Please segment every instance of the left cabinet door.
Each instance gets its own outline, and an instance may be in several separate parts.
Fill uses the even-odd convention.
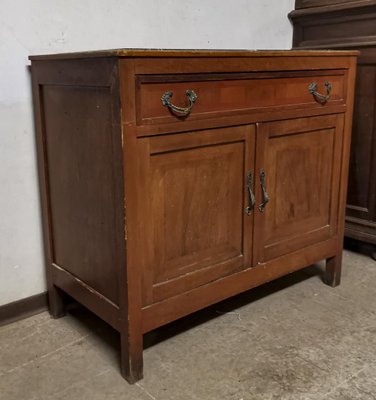
[[[145,244],[145,259],[143,275],[143,306],[149,305],[180,293],[183,293],[251,266],[253,212],[248,209],[251,198],[248,186],[248,177],[254,166],[254,152],[255,130],[253,125],[172,134],[138,139],[145,152],[141,178],[146,184],[146,202],[142,203],[147,206],[141,217],[146,219],[140,225],[144,227],[141,236]]]

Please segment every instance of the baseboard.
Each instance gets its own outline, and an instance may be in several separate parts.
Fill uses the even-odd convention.
[[[47,310],[48,301],[47,298],[47,291],[39,294],[29,297],[10,303],[0,306],[0,326],[37,314],[43,311]]]

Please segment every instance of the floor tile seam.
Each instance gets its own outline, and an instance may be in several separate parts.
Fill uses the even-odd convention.
[[[245,335],[249,335],[249,334],[256,326],[256,324],[252,323],[246,323],[236,324],[238,325],[232,324],[232,326],[230,321],[227,326],[222,326],[218,327],[214,326],[210,328],[210,331],[217,332],[217,334],[222,336],[219,338],[222,340],[229,340],[236,331],[237,333],[236,335],[238,339],[239,338]],[[221,329],[223,332],[223,328],[227,330],[221,335]],[[203,332],[204,335],[207,332]],[[231,326],[229,327],[230,324]]]
[[[373,276],[368,276],[365,278],[354,277],[342,278],[342,282],[345,282],[343,281],[347,280],[351,283],[351,287],[355,287],[354,286],[359,288],[363,286],[365,286],[367,287],[370,280],[371,279],[375,278],[375,276],[371,275]],[[340,283],[339,287],[341,287],[342,283]],[[333,288],[334,290],[337,288]]]
[[[136,382],[135,386],[136,386],[151,399],[154,400],[158,400],[157,398],[150,393],[148,389],[141,384],[143,383],[137,382]]]
[[[355,306],[359,307],[361,310],[370,312],[366,308],[359,305],[356,301],[352,299],[333,292],[332,295],[339,298],[349,301]],[[332,310],[336,315],[340,316],[346,320],[347,321],[352,321],[352,318],[348,316],[344,313],[334,308],[330,308],[331,312]],[[317,299],[316,296],[311,296],[312,301],[321,306],[326,307],[325,303]],[[304,310],[300,309],[297,305],[294,305],[294,309],[300,313],[304,312],[302,311]],[[235,311],[241,315],[241,313],[240,309],[235,309]],[[251,324],[255,327],[256,323],[250,320]],[[244,320],[246,321],[247,319],[245,316]],[[244,315],[246,314],[245,312]]]
[[[333,307],[328,307],[326,303],[323,301],[319,301],[316,297],[312,297],[312,301],[321,306],[323,306],[324,311],[329,309],[331,311],[347,320],[352,321],[352,318],[346,315],[346,313],[342,312],[339,310]],[[344,297],[340,295],[335,295],[335,296],[351,302],[353,304],[351,305],[357,306],[359,307],[358,303],[346,297]],[[298,312],[299,311],[303,312],[304,311],[298,308]],[[361,306],[360,309],[361,307],[363,311],[363,309]]]
[[[3,330],[8,330],[13,328],[14,326],[15,325],[20,324],[24,324],[29,320],[31,320],[39,317],[41,314],[46,313],[48,314],[48,310],[42,310],[42,311],[36,314],[31,315],[27,315],[18,319],[12,320],[11,322],[0,325],[0,331]],[[46,315],[47,319],[50,319],[51,317],[50,315]]]
[[[313,361],[308,358],[306,358],[298,354],[294,355],[301,360],[313,366],[319,370],[324,372],[326,373],[330,373],[330,370],[323,367],[317,364]]]
[[[52,318],[49,319],[44,321],[37,325],[37,330],[28,335],[15,340],[16,343],[18,343],[35,335],[41,332],[39,328],[43,328],[46,324],[55,320]],[[81,336],[85,336],[78,330],[73,328],[72,330],[76,333],[80,334]],[[0,350],[2,348],[7,348],[11,346],[11,344],[6,344],[4,347],[0,346]],[[26,329],[28,328],[24,328],[22,329]],[[5,330],[4,330],[5,332],[7,331]]]
[[[15,344],[19,344],[21,342],[34,336],[41,333],[39,329],[38,329],[27,335],[17,339],[16,338],[12,345],[9,343],[4,346],[4,348],[7,348],[13,346]],[[40,327],[39,325],[38,328]]]
[[[322,371],[326,373],[330,373],[328,372],[330,371],[320,366],[308,359],[306,359],[303,357],[297,354],[294,354],[294,358],[295,357],[306,363],[311,365],[312,366],[316,369]],[[282,359],[284,355],[288,354],[290,350],[286,350],[281,353],[280,358]],[[297,376],[296,378],[303,382],[305,381],[301,378]],[[265,350],[265,354],[266,353],[269,351]]]
[[[336,315],[342,317],[345,321],[349,321],[349,322],[353,320],[354,319],[349,316],[347,316],[345,312],[338,310],[332,307],[328,307],[324,302],[316,301],[318,300],[313,299],[313,302],[323,307],[323,311],[327,312],[329,310],[335,314]],[[354,305],[356,304],[355,302]]]
[[[337,288],[331,288],[330,295],[346,300],[347,300],[355,304],[356,304],[356,302],[350,298],[346,296],[342,295],[334,290]],[[314,296],[314,298],[316,298],[319,296]]]
[[[371,398],[376,400],[376,396],[371,392],[365,390],[361,388],[356,384],[355,385],[356,389],[360,392],[366,395],[371,396]]]
[[[0,373],[0,378],[15,371],[35,362],[45,358],[60,351],[77,343],[78,343],[87,337],[91,335],[88,334],[84,336],[83,336],[56,349],[48,353],[42,355],[26,362],[9,370],[2,373]]]
[[[215,361],[217,361],[216,356],[217,358],[217,356],[215,351],[210,351],[207,353],[208,359],[208,360]],[[209,351],[208,350],[208,348],[200,344],[199,342],[198,347],[200,348],[205,352]],[[243,332],[242,334],[237,337],[237,341],[241,339],[243,336],[247,336],[248,333],[247,332]],[[232,350],[233,349],[236,348],[236,346],[231,345]],[[241,350],[241,349],[240,345],[239,348],[237,348],[237,350]],[[227,340],[228,343],[231,341]],[[262,349],[259,350],[262,351]]]
[[[335,296],[340,298],[351,302],[353,306],[354,306],[358,307],[361,311],[365,311],[376,315],[373,311],[368,309],[360,304],[354,300],[348,297],[343,296],[339,294],[334,294]],[[351,320],[353,319],[351,318],[346,316],[346,314],[334,308],[331,308],[336,314],[346,318],[346,319]],[[325,303],[317,300],[315,297],[313,300],[314,301],[318,304],[325,306]]]
[[[318,365],[310,360],[298,355],[296,355],[294,356],[298,358],[302,361],[313,366],[316,369],[322,371],[326,373],[330,373],[328,372],[330,371]],[[297,376],[296,378],[302,382],[304,382],[304,379],[300,378],[302,377]],[[266,349],[260,349],[260,352],[264,351],[265,353],[265,354],[269,351]],[[287,354],[289,350],[285,350],[281,355],[281,356]],[[229,370],[228,373],[230,376],[233,370]],[[275,379],[274,381],[278,383],[277,379],[276,381]]]
[[[314,302],[319,305],[326,309],[328,309],[335,313],[337,315],[342,317],[346,320],[348,321],[352,321],[354,319],[349,316],[347,316],[345,312],[339,310],[333,307],[329,308],[325,301],[321,300],[318,299],[317,296],[313,296],[315,297],[311,297],[312,302]],[[356,307],[361,311],[374,314],[376,315],[373,311],[368,309],[354,300],[348,297],[343,296],[339,294],[332,294],[336,297],[350,302],[352,306]],[[305,312],[297,306],[294,308],[300,312]]]
[[[341,317],[347,322],[351,323],[352,319],[353,318],[351,318],[338,310],[331,308],[332,311],[333,309],[334,314]],[[325,303],[318,301],[314,298],[313,297],[312,301],[321,306],[325,307]],[[295,310],[300,313],[303,313],[303,309],[302,311],[298,306],[294,306]],[[283,326],[289,326],[287,325],[286,325],[285,321],[283,321],[279,323]],[[255,324],[253,321],[252,323],[253,328],[254,327],[258,324]],[[269,333],[267,331],[266,336],[267,334],[270,338],[271,337]],[[247,332],[243,332],[243,334],[247,334]],[[201,345],[198,346],[202,347]]]
[[[199,338],[195,338],[194,341],[194,345],[198,347],[197,348],[203,351],[207,351],[207,347],[203,344],[202,345],[202,340]],[[249,330],[242,332],[237,336],[238,339],[244,336],[249,335]],[[180,352],[184,357],[185,353],[185,352],[182,348]],[[188,340],[186,341],[194,339],[191,337],[187,339]],[[209,353],[210,356],[212,356],[212,353]],[[215,328],[216,327],[213,327],[213,331]]]
[[[34,316],[30,316],[26,318],[9,323],[2,326],[0,326],[0,331],[1,333],[6,332],[13,329],[17,329],[19,328],[14,326],[17,324],[19,324],[23,322],[27,322],[24,320],[35,317],[35,314]],[[51,318],[44,321],[36,325],[42,325],[51,320]],[[27,329],[34,325],[32,323],[30,326],[25,326],[21,328],[23,329]]]
[[[51,400],[53,400],[57,396],[64,393],[71,389],[79,386],[89,381],[94,378],[97,378],[107,373],[113,369],[109,368],[105,369],[107,370],[102,371],[99,373],[89,377],[85,379],[80,380],[80,381],[73,384],[72,384],[64,389],[58,391],[50,394],[52,396]]]
[[[373,290],[374,290],[373,287],[374,286],[369,286],[368,283],[369,283],[369,279],[366,281],[367,280],[361,281],[357,284],[359,284],[359,286],[367,288],[370,287],[372,291]],[[374,292],[376,293],[376,291],[374,291]]]
[[[45,320],[39,324],[37,325],[39,326],[43,326],[49,323],[54,323],[58,321],[58,320],[62,321],[66,321],[68,320],[67,315],[64,316],[59,318],[55,318],[50,315],[48,319]]]
[[[242,333],[247,333],[250,329],[254,329],[257,325],[252,319],[248,319],[244,312],[243,315],[242,319],[239,320],[237,317],[236,320],[232,319],[228,319],[227,321],[223,320],[220,326],[213,326],[206,326],[202,333],[206,334],[205,333],[206,330],[213,331],[211,330],[216,330],[218,331],[224,328],[227,329],[231,326],[231,332],[234,330],[242,331]],[[230,331],[226,332],[230,334]],[[241,312],[238,313],[241,314]]]
[[[271,377],[270,380],[271,380],[280,387],[284,389],[287,389],[284,383],[284,382],[274,378],[275,377]],[[305,379],[299,376],[295,376],[295,379],[300,382],[304,384],[306,383]],[[295,392],[292,394],[301,395],[305,395],[307,394],[300,391],[298,389],[295,394]],[[322,369],[318,366],[313,364],[314,367],[321,370]],[[299,357],[297,357],[306,362],[308,361],[303,359],[302,359]],[[315,399],[317,400],[321,400],[322,398],[320,397],[319,399]],[[306,399],[308,400],[308,397],[304,399]],[[324,372],[328,372],[326,371],[324,370]],[[285,399],[285,397],[282,398]]]
[[[334,393],[337,389],[344,385],[348,382],[360,375],[363,371],[367,369],[367,365],[365,366],[364,366],[354,374],[351,375],[337,384],[332,390],[327,393],[320,399],[318,400],[323,400]]]

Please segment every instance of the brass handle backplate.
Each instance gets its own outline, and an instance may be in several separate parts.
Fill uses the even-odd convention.
[[[252,173],[250,170],[247,175],[247,185],[249,197],[249,206],[247,206],[245,211],[248,216],[250,216],[255,204],[255,197],[252,190],[253,181],[252,177]]]
[[[161,98],[162,105],[168,108],[173,112],[182,116],[186,116],[190,114],[194,105],[198,98],[197,94],[192,90],[186,90],[186,95],[188,99],[189,104],[188,107],[179,107],[171,103],[170,100],[173,96],[173,92],[172,91],[168,91],[163,94]]]
[[[326,89],[327,93],[326,95],[321,94],[317,92],[317,86],[318,86],[317,82],[312,82],[309,86],[309,93],[310,93],[314,96],[316,100],[322,104],[326,104],[329,100],[331,96],[332,86],[330,82],[326,81],[325,84]]]
[[[263,213],[265,209],[266,204],[268,203],[270,199],[268,194],[266,190],[265,181],[265,172],[262,168],[260,171],[260,183],[262,194],[262,202],[259,206],[259,211]]]

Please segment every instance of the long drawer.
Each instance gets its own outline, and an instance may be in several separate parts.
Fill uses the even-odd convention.
[[[344,97],[346,92],[344,70],[326,70],[324,71],[310,71],[259,73],[209,74],[144,75],[137,76],[136,89],[137,113],[136,117],[137,125],[149,125],[173,122],[180,120],[192,120],[210,118],[264,111],[272,111],[282,108],[301,108],[326,107],[345,103]],[[330,99],[326,101],[322,98],[328,95]],[[317,95],[312,93],[312,88],[316,91]]]

